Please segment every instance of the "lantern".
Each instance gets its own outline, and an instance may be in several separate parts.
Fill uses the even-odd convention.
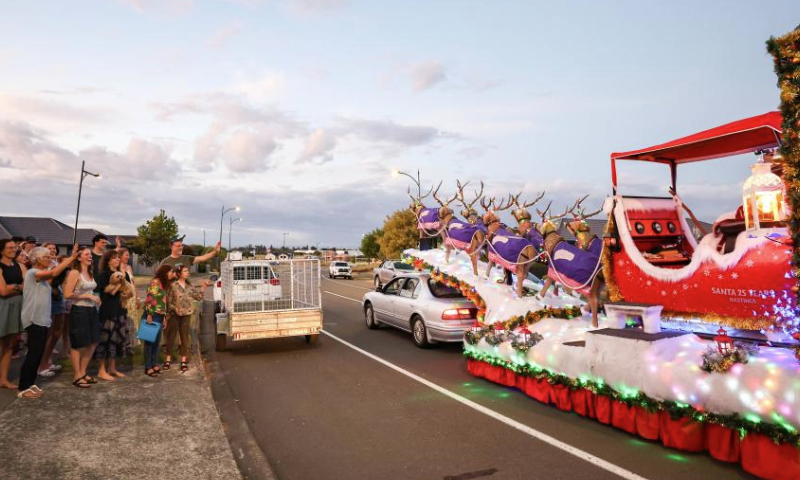
[[[470,329],[471,333],[476,334],[480,333],[482,329],[481,324],[476,320],[470,327]]]
[[[743,195],[743,204],[745,221],[747,230],[754,230],[771,226],[776,223],[784,221],[786,214],[784,186],[782,179],[772,172],[772,163],[764,161],[763,157],[751,167],[752,174],[745,182],[742,189]]]
[[[531,333],[529,329],[525,326],[524,326],[520,329],[519,334],[519,338],[521,343],[526,345],[529,341],[531,337]]]
[[[732,338],[728,336],[726,330],[721,327],[718,331],[718,335],[713,338],[717,346],[719,353],[724,356],[729,354],[733,352],[733,346],[734,342]]]
[[[506,332],[504,324],[499,321],[494,324],[494,331],[495,335],[502,335]]]

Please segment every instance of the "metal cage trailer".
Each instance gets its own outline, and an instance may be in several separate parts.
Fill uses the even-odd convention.
[[[309,343],[317,342],[323,323],[323,315],[321,303],[321,278],[320,263],[318,259],[292,259],[288,260],[229,260],[222,262],[220,275],[221,289],[221,313],[217,314],[217,350],[223,350],[232,342],[261,339],[296,336],[304,336]]]

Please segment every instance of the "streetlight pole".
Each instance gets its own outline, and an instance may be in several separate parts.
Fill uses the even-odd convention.
[[[232,225],[234,222],[241,221],[244,219],[240,217],[238,218],[230,218],[229,221],[229,235],[228,250],[230,253],[232,246],[231,241],[231,237]]]
[[[203,235],[203,250],[205,249],[206,245],[206,232],[204,228],[202,229]]]
[[[286,244],[285,242],[286,236],[290,234],[290,232],[284,232],[283,235],[283,244],[282,249],[285,250],[285,246]]]
[[[418,169],[417,171],[417,175],[416,179],[411,175],[396,169],[393,172],[398,175],[403,175],[408,177],[417,184],[418,188],[418,194],[417,198],[421,198],[421,190],[420,173]]]
[[[225,214],[231,211],[240,211],[240,207],[238,206],[226,209],[223,204],[221,209],[220,226],[220,232],[219,241],[220,245],[222,244],[223,226],[223,219]],[[218,258],[218,268],[221,264],[221,258]]]
[[[97,178],[101,178],[100,174],[89,172],[85,170],[85,161],[82,161],[81,173],[81,177],[79,183],[79,190],[74,231],[73,230],[72,246],[76,243],[80,206],[82,191],[82,184],[87,175],[93,176]]]

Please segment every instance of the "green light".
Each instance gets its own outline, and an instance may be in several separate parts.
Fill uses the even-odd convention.
[[[690,460],[686,457],[682,455],[673,453],[674,454],[667,454],[666,457],[667,458],[674,461],[684,463],[688,463],[689,461]]]
[[[466,382],[462,384],[462,386],[467,387],[471,387],[472,385],[472,383],[470,382]]]
[[[752,413],[746,413],[744,416],[745,419],[751,422],[756,423],[760,423],[761,421],[760,417]]]

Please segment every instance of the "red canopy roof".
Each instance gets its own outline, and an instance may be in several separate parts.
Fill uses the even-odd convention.
[[[779,112],[774,111],[765,114],[737,121],[658,145],[634,151],[611,154],[612,160],[638,160],[680,164],[685,163],[749,153],[757,150],[778,147],[780,140],[782,119]]]

